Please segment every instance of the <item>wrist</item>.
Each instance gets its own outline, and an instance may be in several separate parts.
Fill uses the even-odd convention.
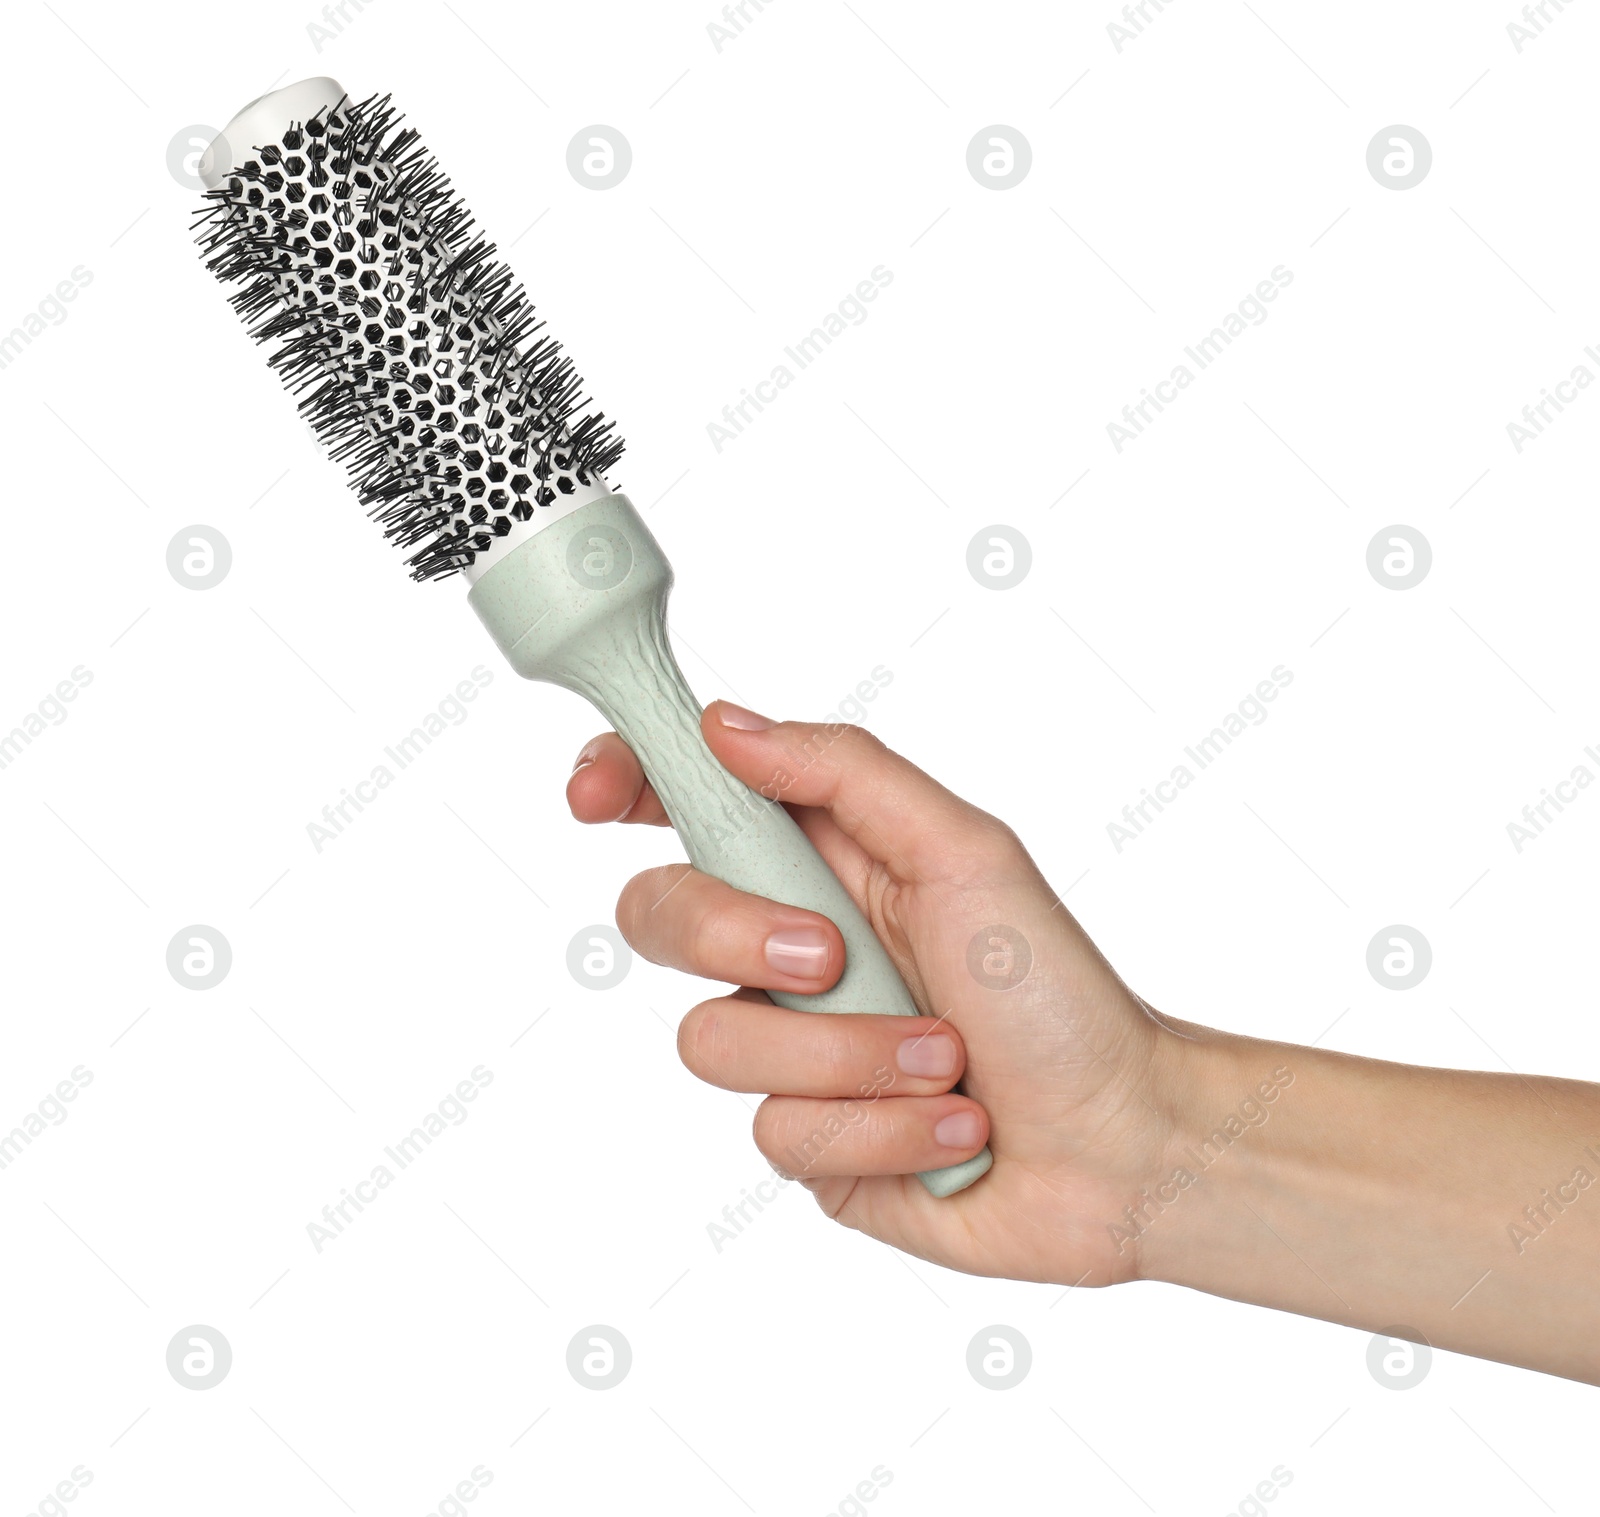
[[[1159,1103],[1168,1128],[1158,1169],[1133,1199],[1118,1228],[1137,1239],[1138,1277],[1192,1286],[1215,1280],[1218,1261],[1230,1246],[1218,1224],[1234,1212],[1232,1197],[1255,1189],[1261,1170],[1271,1163],[1297,1074],[1294,1045],[1243,1038],[1196,1025],[1166,1021],[1160,1054],[1162,1099]]]

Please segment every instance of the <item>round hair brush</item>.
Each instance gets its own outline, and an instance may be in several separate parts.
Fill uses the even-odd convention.
[[[605,483],[624,447],[613,426],[581,393],[581,381],[442,174],[384,96],[353,103],[333,80],[318,77],[272,93],[248,105],[207,149],[199,166],[208,194],[198,233],[210,270],[235,289],[231,299],[335,459],[347,463],[357,495],[419,581],[460,575],[471,585],[467,599],[518,674],[573,689],[591,701],[632,748],[697,868],[742,890],[818,912],[835,922],[845,941],[847,966],[833,989],[816,995],[771,994],[776,1003],[794,1009],[918,1015],[911,997],[860,911],[782,806],[738,782],[710,755],[699,729],[700,708],[673,658],[664,621],[672,569],[628,499]],[[993,1163],[987,1149],[968,1162],[920,1175],[934,1196],[950,1195],[977,1180]]]

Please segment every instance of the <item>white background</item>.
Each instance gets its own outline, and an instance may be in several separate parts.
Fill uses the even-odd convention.
[[[718,51],[709,2],[564,6],[374,0],[317,49],[310,1],[203,8],[29,1],[6,13],[9,227],[0,275],[4,331],[80,265],[93,281],[0,375],[10,534],[0,728],[8,731],[80,664],[94,679],[0,777],[5,938],[0,1131],[82,1064],[94,1081],[0,1176],[0,1501],[21,1514],[85,1464],[74,1513],[435,1513],[477,1465],[494,1473],[469,1510],[827,1514],[884,1466],[872,1512],[1231,1513],[1280,1464],[1294,1473],[1270,1510],[1586,1511],[1594,1402],[1580,1386],[1439,1352],[1424,1383],[1400,1394],[1368,1375],[1368,1335],[1150,1285],[1080,1292],[957,1277],[826,1225],[793,1187],[718,1253],[706,1227],[762,1177],[745,1099],[699,1086],[676,1063],[671,1030],[700,988],[641,962],[609,993],[577,986],[565,954],[635,869],[679,856],[670,834],[584,831],[565,813],[563,779],[598,719],[572,695],[514,680],[451,585],[412,586],[249,343],[188,239],[196,197],[166,166],[267,87],[329,72],[357,95],[393,90],[630,441],[617,473],[676,563],[675,626],[692,683],[778,715],[823,717],[879,664],[894,674],[867,717],[881,736],[1014,825],[1128,981],[1164,1011],[1237,1030],[1417,1062],[1600,1077],[1591,971],[1596,791],[1517,854],[1505,826],[1600,742],[1593,678],[1593,390],[1519,455],[1505,428],[1594,343],[1594,12],[1571,6],[1518,53],[1510,3],[1315,6],[1182,0],[1117,52],[1109,5],[952,7],[776,0]],[[1106,825],[1278,664],[1295,675],[1269,716],[1120,854]],[[470,713],[319,855],[305,827],[480,663],[494,676]],[[423,1159],[319,1255],[305,1227],[480,1063],[494,1081]],[[1120,454],[1105,427],[1279,264],[1294,281],[1212,369]],[[894,276],[869,313],[720,453],[706,426],[879,264]],[[1014,590],[986,589],[965,568],[970,539],[997,522],[1028,538],[1033,570]],[[1400,994],[1368,974],[1368,940],[1398,922],[1432,943],[1429,978]],[[226,1336],[234,1367],[205,1393],[174,1383],[165,1346],[188,1323]],[[1027,1336],[1032,1374],[1003,1393],[967,1373],[966,1344],[991,1323]],[[229,977],[196,993],[167,972],[168,940],[199,922],[232,944]],[[601,193],[568,174],[567,142],[594,123],[627,136],[632,172]],[[623,1334],[634,1368],[612,1391],[576,1384],[565,1347],[589,1323]],[[1400,593],[1368,573],[1367,543],[1392,523],[1427,536],[1432,572]],[[201,593],[168,574],[167,543],[193,523],[227,537],[232,572]],[[1432,172],[1405,192],[1375,182],[1366,146],[1391,123],[1428,137]],[[1004,192],[975,182],[966,146],[992,123],[1028,138],[1032,171]]]

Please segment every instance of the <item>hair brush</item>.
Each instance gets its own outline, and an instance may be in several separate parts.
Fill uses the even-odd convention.
[[[459,575],[470,584],[467,600],[518,674],[575,690],[594,704],[634,751],[695,867],[739,889],[824,914],[844,936],[847,964],[836,986],[820,995],[771,994],[777,1004],[794,1009],[919,1015],[911,997],[865,918],[782,805],[746,787],[712,758],[699,729],[700,710],[669,648],[664,612],[673,571],[628,498],[605,483],[624,448],[613,427],[582,393],[580,379],[435,163],[384,96],[353,103],[333,80],[318,77],[250,103],[209,147],[199,163],[208,203],[197,228],[209,269],[235,290],[230,298],[334,458],[347,464],[359,498],[419,581]],[[969,1161],[919,1176],[932,1194],[945,1197],[976,1181],[993,1163],[987,1149]]]

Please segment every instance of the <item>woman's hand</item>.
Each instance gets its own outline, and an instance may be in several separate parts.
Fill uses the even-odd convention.
[[[824,990],[839,977],[844,951],[837,931],[821,916],[742,894],[681,864],[645,872],[623,889],[617,920],[635,950],[655,961],[745,988],[692,1008],[679,1030],[682,1059],[702,1080],[768,1096],[755,1119],[756,1144],[776,1167],[803,1180],[829,1216],[906,1251],[966,1272],[1090,1287],[1147,1277],[1600,1384],[1600,1087],[1575,1080],[1412,1067],[1222,1033],[1157,1015],[1123,984],[1059,901],[1012,832],[855,728],[774,722],[718,702],[701,719],[709,748],[734,775],[785,803],[862,909],[925,1013],[920,1019],[780,1010],[759,992]],[[580,820],[664,823],[661,808],[623,742],[611,733],[587,745],[567,787]],[[995,1164],[970,1190],[936,1201],[913,1174],[970,1158],[988,1141]]]
[[[653,961],[744,988],[690,1009],[678,1033],[681,1058],[698,1077],[726,1089],[767,1094],[755,1121],[755,1143],[777,1169],[803,1180],[830,1217],[914,1254],[967,1272],[1099,1286],[1137,1276],[1140,1250],[1124,1213],[1165,1172],[1173,1094],[1184,1043],[1127,989],[1079,928],[1012,832],[858,729],[778,723],[719,701],[706,709],[701,726],[714,756],[748,785],[781,798],[868,918],[925,1015],[919,1018],[784,1011],[760,991],[814,992],[832,986],[844,966],[839,932],[822,916],[741,893],[680,863],[639,874],[622,891],[616,920],[635,951]],[[635,758],[614,733],[588,743],[568,784],[569,805],[580,821],[667,824]],[[996,1158],[992,1171],[969,1190],[942,1201],[928,1196],[914,1173],[967,1160],[988,1142]]]

